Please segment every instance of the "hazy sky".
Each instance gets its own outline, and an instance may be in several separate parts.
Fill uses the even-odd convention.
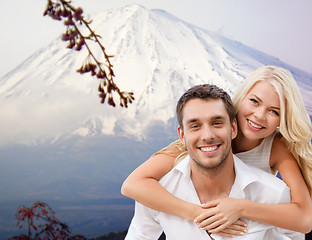
[[[312,0],[306,0],[183,0],[138,0],[134,1],[128,0],[72,0],[73,6],[80,6],[88,13],[93,13],[106,9],[124,6],[133,3],[138,3],[148,8],[156,8],[165,10],[181,19],[203,28],[221,33],[225,36],[276,57],[283,61],[308,72],[312,73]],[[43,47],[61,35],[65,28],[62,24],[47,17],[43,17],[43,12],[48,0],[0,0],[1,5],[0,12],[0,25],[1,33],[0,56],[1,65],[0,72],[0,77],[7,73],[39,49]]]

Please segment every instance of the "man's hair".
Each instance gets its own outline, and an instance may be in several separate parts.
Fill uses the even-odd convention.
[[[205,100],[207,101],[212,99],[216,100],[217,99],[221,99],[223,102],[230,119],[231,124],[235,116],[235,112],[232,101],[230,97],[227,92],[220,88],[215,85],[207,84],[203,84],[201,85],[197,85],[193,87],[188,90],[182,95],[178,101],[176,108],[176,112],[179,125],[183,130],[183,109],[185,105],[189,100],[196,99],[200,99]]]

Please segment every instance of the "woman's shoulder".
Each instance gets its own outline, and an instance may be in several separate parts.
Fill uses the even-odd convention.
[[[291,156],[291,154],[288,150],[287,144],[287,140],[279,133],[274,137],[274,140],[272,144],[270,160],[270,164],[271,168],[275,169],[276,164],[280,161],[283,161],[283,159],[292,157]]]
[[[278,148],[282,147],[287,148],[287,141],[280,132],[276,132],[274,136],[272,146],[272,151],[274,148]]]
[[[283,136],[279,131],[276,131],[269,136],[271,139],[271,152],[278,148],[279,150],[280,148],[281,147],[286,147],[288,145],[286,144],[287,142]]]

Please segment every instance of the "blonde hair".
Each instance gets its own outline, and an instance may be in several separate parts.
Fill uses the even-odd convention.
[[[188,154],[186,147],[184,146],[180,140],[176,140],[167,146],[157,152],[153,154],[153,156],[159,154],[166,154],[168,155],[176,158],[174,163],[174,167],[175,166],[187,156]]]
[[[312,128],[311,121],[306,110],[297,84],[290,72],[282,68],[274,66],[264,66],[251,73],[237,91],[232,100],[233,102],[236,115],[243,99],[255,84],[260,81],[266,81],[272,84],[275,88],[279,96],[280,104],[280,131],[287,145],[288,149],[297,161],[303,177],[307,186],[311,197],[312,197],[312,148],[311,144],[312,132]],[[165,153],[176,158],[175,165],[179,163],[188,154],[184,145],[178,140],[154,154]]]
[[[297,84],[290,72],[282,68],[274,66],[265,66],[256,70],[247,77],[234,96],[232,100],[237,114],[238,110],[243,99],[255,84],[260,81],[266,81],[273,85],[279,96],[280,104],[280,132],[286,141],[288,149],[297,161],[304,179],[309,190],[310,196],[312,196],[312,148],[311,144],[312,132],[312,128],[311,121],[306,110]]]

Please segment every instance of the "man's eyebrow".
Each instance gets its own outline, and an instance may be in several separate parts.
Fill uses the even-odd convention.
[[[226,116],[222,115],[217,115],[213,117],[212,116],[212,120],[222,120],[226,119]]]
[[[216,120],[222,120],[226,119],[226,116],[224,115],[217,115],[212,117],[209,119],[213,121]],[[186,124],[188,124],[200,121],[198,118],[192,118],[188,120],[187,119]]]
[[[188,120],[187,119],[186,124],[189,124],[194,122],[197,122],[198,120],[198,118],[193,118]]]

